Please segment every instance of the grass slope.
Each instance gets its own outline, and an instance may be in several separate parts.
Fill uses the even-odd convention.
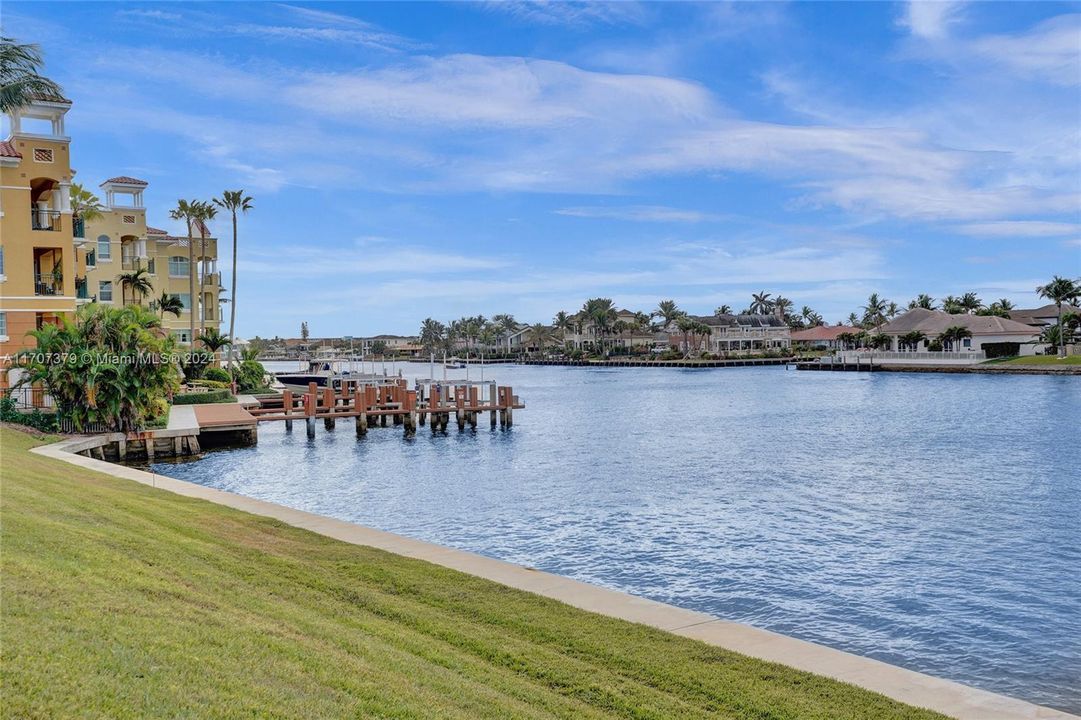
[[[0,429],[2,500],[2,615],[0,619],[4,716],[12,717],[158,717],[603,718],[941,718],[836,681],[755,660],[642,626],[610,619],[430,564],[336,541],[274,521],[84,470],[26,452],[40,440],[9,429]]]
[[[987,364],[1014,365],[1019,366],[1038,366],[1042,367],[1051,366],[1081,366],[1081,355],[1071,355],[1064,358],[1058,358],[1057,356],[1041,355],[1035,356],[1023,356],[1004,359],[998,359],[987,361]]]

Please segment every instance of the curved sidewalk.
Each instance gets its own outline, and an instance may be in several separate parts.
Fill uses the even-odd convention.
[[[905,669],[874,660],[692,611],[460,550],[453,549],[132,468],[77,455],[65,450],[72,440],[33,448],[31,452],[189,497],[198,498],[279,521],[349,543],[368,546],[433,563],[567,603],[581,609],[661,629],[758,658],[779,663],[860,686],[914,706],[924,707],[963,720],[1010,720],[1033,719],[1081,720],[1078,716]]]

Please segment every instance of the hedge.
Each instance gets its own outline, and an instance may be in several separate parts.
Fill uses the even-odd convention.
[[[217,389],[201,393],[189,393],[176,395],[173,399],[173,405],[207,404],[211,403],[236,402],[235,396],[234,398],[228,389]]]

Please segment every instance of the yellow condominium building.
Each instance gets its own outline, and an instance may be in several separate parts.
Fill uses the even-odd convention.
[[[182,343],[190,343],[192,298],[203,298],[196,308],[195,329],[196,336],[206,329],[218,329],[220,320],[220,274],[217,268],[217,241],[203,225],[193,228],[194,238],[190,246],[187,237],[176,237],[147,224],[143,195],[149,183],[136,178],[123,176],[112,178],[101,184],[103,206],[100,216],[85,222],[85,239],[79,253],[79,275],[76,281],[77,303],[96,302],[117,305],[140,303],[163,315],[163,326]],[[122,281],[123,277],[141,268],[154,288],[144,295],[135,292]],[[178,297],[184,308],[179,316],[162,312],[159,303],[163,293]]]
[[[6,385],[6,373],[2,371],[11,355],[35,343],[26,333],[72,313],[76,305],[76,258],[70,202],[70,186],[73,174],[70,162],[70,138],[65,134],[64,121],[71,102],[60,97],[39,100],[10,114],[10,137],[0,142],[0,388]]]

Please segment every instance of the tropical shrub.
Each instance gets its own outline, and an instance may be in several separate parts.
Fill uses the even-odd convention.
[[[243,360],[236,368],[236,380],[239,392],[254,392],[266,387],[266,372],[262,364],[255,360]]]
[[[60,325],[49,324],[28,333],[36,339],[37,347],[17,354],[15,364],[25,370],[18,385],[41,383],[52,398],[59,416],[70,420],[78,432],[91,424],[101,424],[112,430],[125,432],[140,429],[147,418],[160,414],[168,396],[177,390],[179,378],[173,338],[162,331],[158,317],[138,304],[117,309],[91,302],[79,309],[72,320],[65,318]]]
[[[203,387],[215,389],[225,389],[230,388],[231,384],[230,382],[224,382],[216,380],[204,379],[190,381],[185,384],[194,387]]]
[[[1020,355],[1020,343],[1014,342],[1000,342],[998,343],[984,343],[981,347],[988,359],[1004,357],[1010,357]]]
[[[178,394],[173,397],[173,405],[179,405],[208,404],[212,403],[235,402],[235,398],[228,389],[213,389],[205,392],[190,393]]]
[[[221,382],[227,384],[231,383],[232,379],[230,374],[226,369],[215,367],[210,367],[203,372],[202,377],[204,380]]]
[[[204,350],[192,350],[183,354],[181,358],[181,367],[185,379],[190,381],[202,378],[210,366],[214,361],[214,355]]]
[[[15,400],[9,396],[2,396],[0,400],[0,421],[13,423],[28,426],[44,432],[56,432],[58,428],[55,413],[42,413],[38,408],[34,408],[30,413],[25,413],[18,410]]]

